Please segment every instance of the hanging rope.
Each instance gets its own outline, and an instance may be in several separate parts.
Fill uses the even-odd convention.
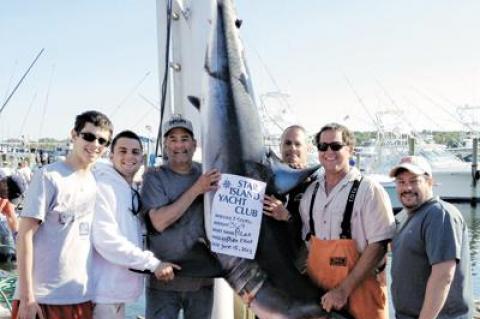
[[[167,0],[167,10],[166,14],[167,20],[167,24],[166,41],[164,62],[165,68],[162,82],[161,91],[160,123],[157,135],[157,140],[156,144],[155,155],[158,156],[160,151],[160,156],[163,156],[162,149],[162,126],[164,115],[168,83],[169,56],[170,48],[170,35],[171,31],[172,11],[172,0]]]

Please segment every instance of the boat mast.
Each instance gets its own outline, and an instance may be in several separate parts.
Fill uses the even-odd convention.
[[[159,71],[160,95],[164,104],[161,116],[161,123],[173,113],[180,113],[192,121],[195,135],[200,146],[201,144],[201,128],[200,115],[197,109],[193,107],[189,101],[187,96],[194,96],[203,99],[204,64],[208,38],[211,27],[211,18],[213,10],[216,6],[216,0],[197,1],[187,0],[157,0],[157,17],[158,57]],[[160,124],[158,140],[162,139]],[[169,34],[167,34],[169,23],[171,28]],[[169,14],[169,8],[171,8],[171,14]]]
[[[12,97],[21,84],[25,78],[37,61],[41,55],[44,51],[44,48],[42,48],[33,61],[28,68],[19,81],[8,96],[3,104],[0,109],[0,116],[1,114]]]
[[[158,56],[161,91],[161,123],[159,127],[157,138],[157,156],[162,135],[162,121],[167,120],[171,113],[180,113],[193,122],[194,135],[198,141],[197,145],[201,145],[201,126],[200,115],[197,109],[193,107],[189,101],[187,96],[195,96],[201,100],[204,96],[204,82],[205,76],[204,67],[205,57],[211,26],[211,20],[217,8],[217,0],[157,0],[157,16]],[[234,296],[233,291],[223,279],[215,279],[214,298],[214,304],[212,314],[212,319],[234,319]]]

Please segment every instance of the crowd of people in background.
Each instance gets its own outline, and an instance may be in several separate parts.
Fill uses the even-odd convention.
[[[114,136],[112,123],[103,113],[88,111],[77,116],[71,133],[72,149],[65,160],[43,165],[33,176],[26,162],[20,163],[16,175],[0,176],[0,211],[16,245],[19,276],[14,299],[12,319],[72,318],[125,319],[125,305],[136,301],[145,289],[147,319],[176,319],[182,309],[185,319],[210,319],[214,299],[212,278],[181,276],[182,265],[174,261],[199,242],[207,242],[203,211],[203,194],[216,191],[222,172],[215,169],[202,173],[201,164],[193,160],[197,145],[192,122],[178,114],[166,121],[162,133],[166,159],[162,166],[147,168],[142,180],[136,179],[143,163],[143,150],[140,138],[132,131],[123,131]],[[319,302],[326,311],[343,310],[355,319],[386,319],[394,315],[389,313],[386,272],[386,253],[391,250],[391,294],[396,318],[435,318],[468,319],[473,317],[473,297],[467,225],[459,211],[433,194],[433,175],[429,164],[423,157],[409,156],[401,159],[391,172],[403,210],[395,216],[387,193],[379,183],[364,175],[350,163],[355,145],[354,134],[346,127],[335,122],[322,127],[311,142],[305,129],[299,125],[290,126],[281,134],[280,151],[282,161],[294,169],[306,169],[309,149],[316,146],[321,168],[286,195],[266,194],[263,203],[264,217],[282,222],[288,235],[277,240],[299,272],[307,276],[326,292]],[[110,147],[109,161],[97,162]]]

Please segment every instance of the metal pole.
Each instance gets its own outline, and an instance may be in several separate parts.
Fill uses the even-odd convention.
[[[473,137],[472,154],[472,168],[471,166],[472,172],[472,183],[471,202],[471,206],[476,206],[477,198],[476,193],[478,170],[477,172],[478,166],[478,161],[477,157],[478,153],[478,139],[476,136],[474,139]]]
[[[415,141],[414,137],[408,137],[408,143],[409,155],[411,155],[411,156],[415,155]]]
[[[475,187],[477,186],[476,171],[477,173],[478,163],[477,155],[478,151],[478,138],[473,138],[472,153],[472,186]]]
[[[0,109],[0,115],[8,103],[11,98],[14,94],[23,81],[34,65],[44,51],[44,48],[42,48],[33,61],[24,74],[19,81],[10,94],[5,101]]]

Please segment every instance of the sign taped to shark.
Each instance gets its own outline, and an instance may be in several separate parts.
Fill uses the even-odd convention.
[[[230,174],[223,174],[219,183],[220,187],[214,196],[212,204],[211,241],[211,251],[244,258],[252,259],[255,257],[261,225],[263,200],[265,192],[266,183],[242,176]]]

